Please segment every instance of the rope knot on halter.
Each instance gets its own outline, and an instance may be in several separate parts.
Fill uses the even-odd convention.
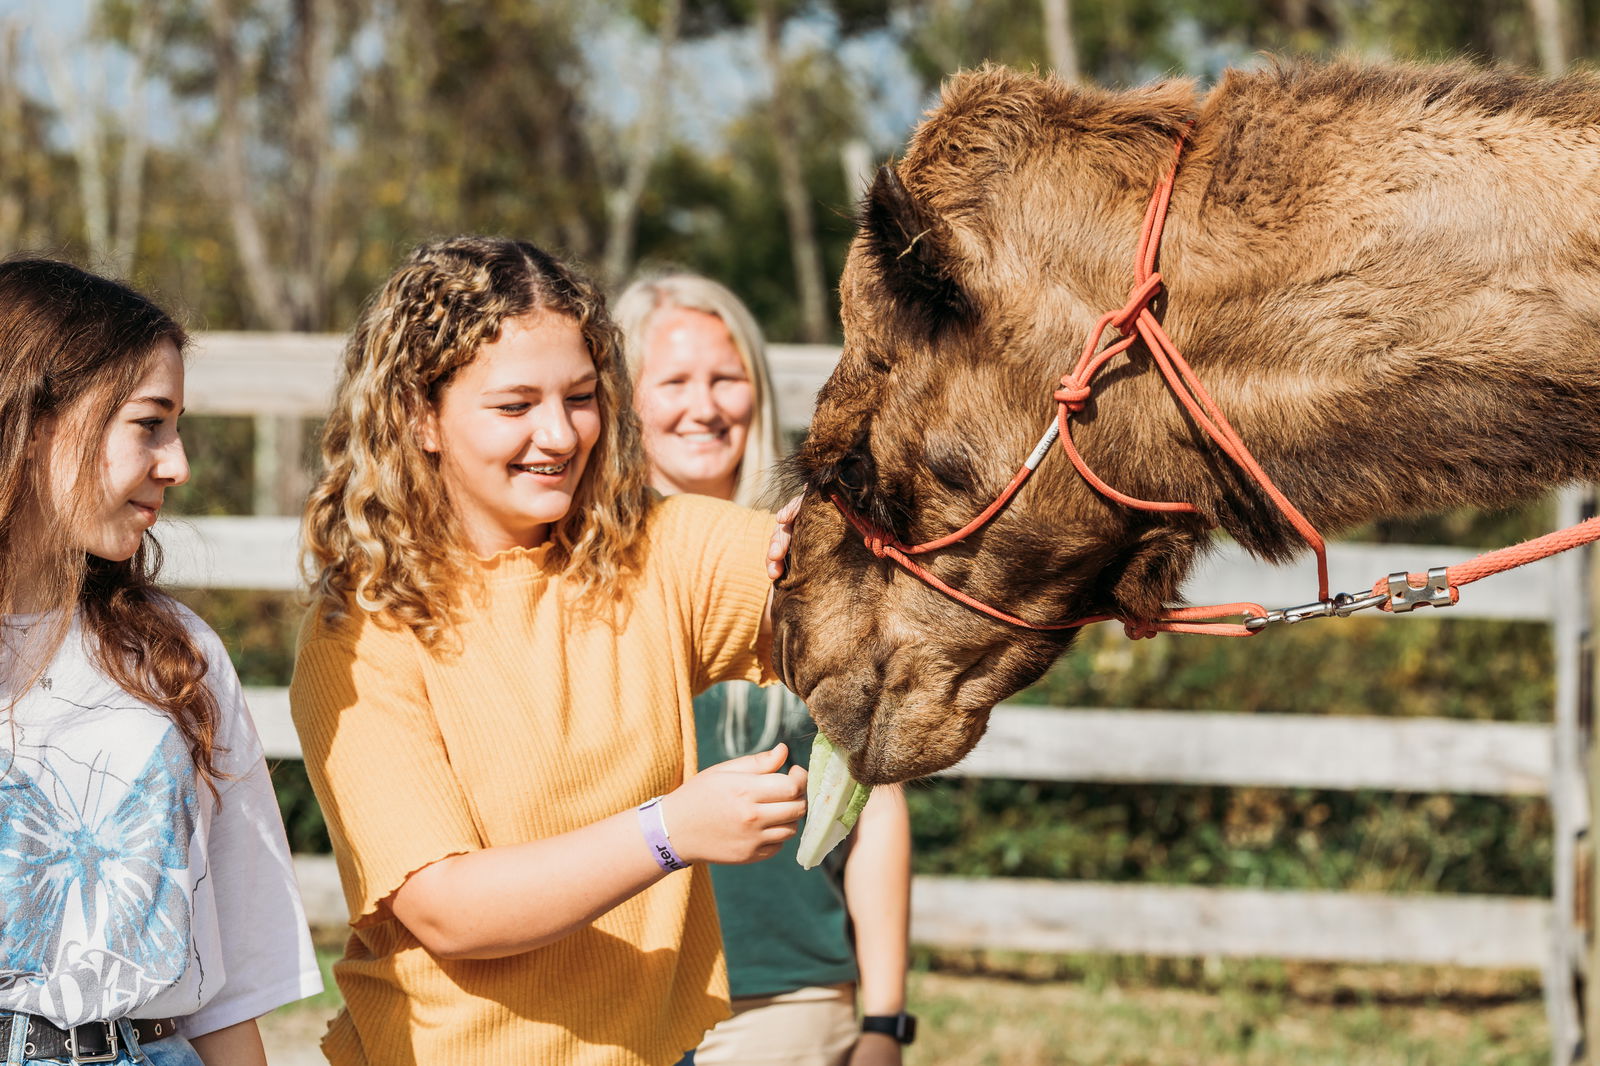
[[[1053,393],[1053,398],[1070,412],[1076,414],[1082,410],[1091,392],[1090,386],[1085,382],[1080,382],[1072,372],[1061,377],[1061,387]]]
[[[1149,303],[1162,285],[1162,278],[1159,272],[1152,272],[1149,276],[1133,288],[1125,305],[1108,316],[1108,324],[1125,337],[1133,335],[1135,322],[1148,307]]]
[[[863,536],[865,545],[876,558],[886,558],[889,554],[889,539],[880,531],[872,529]]]

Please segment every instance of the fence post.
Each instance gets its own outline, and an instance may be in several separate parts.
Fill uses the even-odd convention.
[[[1549,960],[1544,985],[1553,1066],[1570,1066],[1587,1061],[1586,1023],[1593,1008],[1587,1002],[1585,983],[1589,951],[1589,865],[1592,861],[1588,844],[1593,798],[1586,780],[1592,780],[1595,754],[1589,744],[1583,704],[1588,661],[1583,644],[1591,622],[1587,591],[1589,554],[1586,550],[1567,553],[1552,560],[1557,568],[1552,607],[1552,636],[1556,686],[1552,737],[1550,793],[1554,859]],[[1557,526],[1566,527],[1582,521],[1588,501],[1584,491],[1573,486],[1558,496]]]
[[[1600,547],[1591,545],[1576,552],[1571,574],[1574,603],[1570,606],[1579,627],[1572,640],[1573,668],[1571,672],[1571,729],[1582,753],[1587,822],[1574,845],[1571,891],[1572,911],[1556,912],[1558,936],[1565,917],[1574,950],[1568,981],[1580,1008],[1575,1043],[1567,1048],[1571,1055],[1557,1063],[1596,1063],[1595,1040],[1600,1033],[1600,987],[1587,979],[1597,971],[1595,930],[1597,871],[1600,853],[1590,828],[1600,823],[1600,754],[1594,727],[1596,690],[1600,672]],[[1574,490],[1563,508],[1563,523],[1568,524],[1594,516],[1600,506],[1600,489],[1591,485],[1581,492]],[[1554,1053],[1562,1050],[1553,1044]]]
[[[253,460],[253,513],[260,515],[292,515],[300,512],[310,486],[303,458],[304,438],[304,420],[297,415],[257,414],[253,418],[255,436]]]

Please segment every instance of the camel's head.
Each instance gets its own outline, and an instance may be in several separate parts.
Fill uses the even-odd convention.
[[[962,527],[999,494],[1033,447],[1055,411],[1052,393],[1094,316],[1095,291],[1041,280],[1040,263],[1061,255],[1027,248],[1044,229],[1028,213],[1055,210],[1061,191],[1003,205],[1008,186],[996,176],[970,173],[986,147],[990,168],[1013,170],[978,118],[967,117],[965,145],[927,145],[937,116],[924,126],[901,168],[884,167],[868,195],[840,287],[845,341],[841,362],[820,394],[810,433],[795,462],[806,492],[784,578],[778,583],[775,657],[786,683],[807,701],[820,727],[849,756],[853,774],[865,783],[882,783],[924,775],[954,764],[979,741],[993,705],[1037,679],[1071,641],[1074,631],[1035,631],[996,621],[950,599],[869,550],[829,499],[836,494],[860,517],[906,544],[926,542]],[[1155,520],[1108,505],[1083,485],[1063,455],[1050,457],[1010,506],[966,541],[919,557],[932,573],[959,590],[1028,620],[1051,623],[1100,613],[1152,618],[1174,594],[1198,538],[1195,526]],[[998,93],[1027,79],[992,70],[946,90],[945,116],[954,96]],[[1082,419],[1099,452],[1119,447],[1114,424],[1091,429],[1092,409]],[[1116,244],[1118,285],[1124,285],[1139,203],[1132,222]]]

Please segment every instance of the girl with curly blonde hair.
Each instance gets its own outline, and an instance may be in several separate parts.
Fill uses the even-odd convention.
[[[771,516],[718,501],[651,493],[618,337],[595,287],[559,261],[525,242],[465,236],[420,247],[369,302],[351,336],[323,445],[325,472],[309,503],[303,534],[317,594],[301,637],[291,698],[308,768],[330,828],[354,932],[335,972],[347,1004],[323,1042],[334,1064],[409,1062],[630,1064],[678,1062],[727,1011],[725,971],[706,862],[749,863],[776,852],[803,813],[804,770],[782,774],[783,745],[696,772],[692,696],[722,679],[770,680],[766,615]]]

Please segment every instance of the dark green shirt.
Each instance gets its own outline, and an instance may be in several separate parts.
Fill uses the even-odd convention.
[[[843,859],[850,842],[834,850],[817,869],[803,870],[796,861],[798,834],[769,859],[749,865],[713,865],[710,869],[728,964],[731,996],[776,995],[802,988],[856,980],[857,973],[842,886]],[[779,685],[769,714],[769,691],[743,681],[718,684],[694,699],[700,768],[706,767],[783,741],[789,745],[788,765],[807,765],[816,729],[801,701]],[[746,708],[742,724],[734,712],[738,689],[743,689]]]

